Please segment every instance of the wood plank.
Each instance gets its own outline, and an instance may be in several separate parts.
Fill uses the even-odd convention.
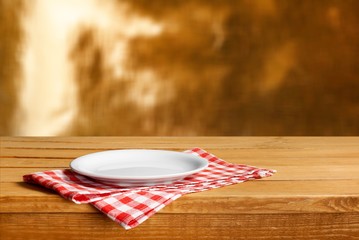
[[[221,148],[231,148],[241,146],[242,148],[246,148],[254,146],[258,144],[258,143],[263,144],[269,139],[260,138],[252,139],[248,139],[248,141],[244,141],[244,139],[233,137],[157,137],[88,137],[84,138],[76,137],[67,137],[63,138],[59,137],[53,138],[40,138],[36,137],[32,138],[31,137],[23,138],[7,138],[5,137],[2,144],[3,148],[10,148],[14,147],[23,148],[45,148],[49,149],[54,148],[90,149],[94,149],[115,148],[119,147],[126,148],[132,148],[140,145],[147,148],[184,148],[193,147],[193,144],[198,144],[215,147],[221,146]],[[38,143],[42,143],[40,147]]]
[[[230,214],[239,213],[277,213],[330,212],[359,212],[359,180],[355,181],[342,180],[340,181],[252,181],[203,192],[186,195],[172,203],[163,210],[163,212],[178,213],[223,213]],[[0,196],[1,208],[1,212],[50,212],[54,213],[59,212],[92,212],[95,210],[85,205],[78,205],[64,199],[48,189],[35,185],[21,183],[0,183],[1,191]]]
[[[187,148],[191,144],[196,143],[214,148],[256,148],[295,148],[332,147],[343,148],[359,146],[359,137],[237,137],[232,137],[1,137],[0,140],[2,143],[3,147],[36,147],[49,148],[53,147],[62,148],[88,148],[101,147],[105,148],[113,146],[124,146],[133,147],[142,144],[148,147],[164,147]],[[41,146],[37,144],[41,142]]]
[[[0,137],[0,214],[1,222],[0,227],[1,239],[25,239],[54,239],[58,238],[111,239],[124,236],[133,239],[164,239],[170,238],[193,239],[205,238],[210,239],[276,239],[358,239],[359,219],[359,177],[357,173],[359,168],[359,137],[63,137],[57,138],[45,137],[41,138],[25,137]],[[89,153],[110,149],[142,148],[163,149],[181,151],[195,146],[201,147],[230,162],[246,164],[277,169],[278,173],[272,177],[199,193],[186,195],[172,203],[136,229],[128,231],[123,230],[88,204],[78,205],[64,199],[47,189],[21,182],[22,174],[50,169],[67,167],[69,162],[75,157]]]
[[[239,157],[237,151],[233,150],[215,150],[213,154],[218,156],[227,161],[234,163],[247,164],[247,165],[267,167],[270,168],[274,166],[335,166],[358,165],[359,169],[359,158],[328,158],[324,157],[308,158],[279,158],[267,157],[263,158],[249,157]],[[5,168],[36,168],[40,167],[45,168],[63,168],[68,167],[73,158],[8,158],[2,157],[4,158],[0,158],[0,167]]]
[[[41,149],[42,148],[3,148],[1,151],[2,157],[31,158],[75,158],[87,154],[105,150],[126,149],[130,148],[151,149],[161,149],[177,151],[182,151],[197,146],[215,154],[220,153],[219,148],[213,148],[206,146],[190,144],[186,147],[167,147],[163,146],[151,147],[146,147],[140,144],[131,146],[121,146],[101,148],[83,149],[66,148],[66,149],[53,148],[49,149],[45,148]],[[237,155],[235,156],[247,158],[251,157],[262,158],[314,158],[318,157],[335,158],[359,158],[359,147],[347,148],[349,149],[341,148],[334,149],[329,148],[309,149],[311,148],[295,149],[281,149],[271,148],[261,149],[262,148],[255,149],[246,149],[236,148]]]
[[[30,137],[28,141],[19,141],[18,138],[10,138],[11,140],[7,141],[1,140],[1,148],[20,148],[29,149],[33,148],[44,149],[94,149],[121,148],[142,146],[146,148],[182,148],[184,149],[193,147],[197,144],[211,148],[226,149],[312,149],[327,148],[346,149],[357,148],[359,141],[359,137],[331,138],[305,137],[295,138],[281,137],[277,138],[269,137],[185,137],[115,137],[111,138],[101,137],[74,137],[66,138],[62,141],[59,141],[63,138],[46,138]]]
[[[261,165],[260,167],[270,167],[278,171],[278,172],[271,177],[262,179],[265,181],[292,180],[315,180],[352,179],[359,179],[358,169],[358,165],[332,166],[271,166]],[[0,168],[0,182],[17,182],[21,180],[23,175],[35,172],[43,171],[47,170],[51,170],[54,168]],[[57,168],[60,169],[65,169],[63,168]]]
[[[56,214],[11,214],[0,214],[2,240],[44,239],[119,239],[199,239],[244,239],[248,240],[267,239],[296,239],[300,240],[315,239],[339,239],[359,239],[359,214],[355,213],[327,214],[255,214],[248,215],[244,214],[237,215],[231,214],[218,215],[208,214],[157,214],[138,227],[131,230],[124,230],[105,216],[97,214],[73,214],[60,213]]]
[[[206,196],[213,197],[217,196],[232,197],[230,196],[247,197],[253,196],[256,197],[264,197],[268,196],[268,198],[275,196],[285,197],[296,196],[355,196],[359,197],[359,180],[325,180],[291,181],[269,181],[255,180],[253,181],[249,181],[217,189],[213,189],[202,193],[198,193],[190,196]],[[2,197],[6,196],[9,197],[13,196],[22,197],[38,197],[36,196],[48,197],[48,191],[44,192],[45,188],[35,185],[29,184],[22,182],[14,182],[10,183],[0,183],[1,189],[0,196]]]
[[[68,167],[70,163],[73,159],[67,159],[55,158],[51,159],[47,158],[0,158],[0,167],[3,168],[16,168],[20,167],[25,168],[54,168],[52,169],[59,168],[64,168]],[[348,163],[350,163],[350,160],[348,160]]]

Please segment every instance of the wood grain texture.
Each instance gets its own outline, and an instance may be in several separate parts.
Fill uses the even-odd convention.
[[[339,166],[354,165],[358,164],[359,159],[354,157],[350,158],[341,157],[335,158],[320,157],[312,158],[288,158],[284,159],[282,158],[268,157],[264,158],[248,157],[244,157],[238,156],[238,151],[234,150],[220,150],[222,151],[215,150],[215,152],[220,152],[221,158],[234,163],[244,163],[248,165],[272,167],[276,166]],[[6,168],[37,168],[41,167],[46,168],[64,168],[68,167],[73,158],[40,158],[2,157],[0,160],[0,166]]]
[[[340,180],[351,179],[359,179],[358,168],[357,170],[356,165],[351,165],[341,166],[339,165],[333,166],[275,166],[269,166],[264,164],[262,165],[256,165],[259,167],[269,167],[277,170],[279,172],[270,178],[265,178],[260,181],[292,180],[331,180],[336,179]],[[0,182],[12,182],[21,181],[23,175],[34,172],[49,170],[54,169],[53,167],[45,168],[40,167],[38,168],[4,168],[0,169],[1,178]],[[59,167],[56,169],[64,169],[63,167]]]
[[[318,181],[302,182],[282,181],[278,182],[272,181],[250,181],[244,184],[240,184],[198,193],[185,195],[181,199],[176,201],[165,208],[160,212],[177,213],[223,213],[227,214],[256,213],[304,213],[329,212],[333,213],[340,212],[359,212],[359,200],[357,196],[359,181],[341,180],[343,181]],[[29,212],[47,212],[51,213],[66,212],[92,212],[95,210],[84,205],[79,205],[73,204],[47,189],[42,188],[38,186],[24,183],[1,183],[1,187],[2,191],[0,196],[1,208],[1,212],[11,212],[16,213]],[[345,191],[341,190],[341,186],[345,186],[349,189]]]
[[[101,214],[60,214],[14,214],[0,214],[2,223],[1,228],[2,240],[23,240],[25,235],[27,239],[35,239],[39,240],[46,239],[140,239],[211,239],[215,240],[220,239],[299,239],[306,240],[310,239],[337,240],[359,239],[359,214],[340,214],[267,214],[243,215],[227,214],[223,215],[203,214],[160,214],[148,220],[139,227],[128,231],[124,230],[116,224]]]
[[[0,148],[0,195],[1,239],[21,239],[25,236],[29,239],[107,239],[126,237],[133,239],[166,239],[170,238],[183,239],[316,239],[358,239],[359,217],[359,137],[205,137],[58,137],[54,138],[8,137],[1,137]],[[279,171],[272,177],[199,193],[185,195],[169,205],[139,227],[129,231],[125,231],[87,204],[78,205],[65,200],[50,190],[22,182],[22,175],[38,171],[67,168],[72,159],[84,154],[110,149],[141,148],[162,149],[182,151],[196,146],[203,148],[230,162],[272,168]]]
[[[183,145],[183,147],[156,147],[152,145],[135,144],[131,145],[116,146],[103,148],[93,148],[89,149],[67,148],[2,148],[2,156],[6,157],[25,158],[75,158],[87,154],[104,150],[125,149],[133,148],[144,149],[161,149],[179,151],[187,150],[196,146],[207,150],[214,153],[219,152],[217,148],[208,146],[204,144],[203,145],[192,143],[194,144]],[[250,157],[264,158],[268,157],[275,158],[303,158],[326,157],[332,158],[333,157],[337,158],[342,157],[356,157],[359,153],[358,148],[338,149],[331,149],[329,145],[328,149],[300,148],[302,149],[274,148],[270,148],[266,149],[262,148],[237,148],[238,156],[247,158]]]
[[[359,151],[359,138],[355,137],[340,137],[336,138],[326,137],[308,137],[304,138],[298,137],[146,137],[88,137],[84,138],[68,137],[59,137],[53,138],[49,137],[37,138],[26,137],[22,138],[2,137],[2,151],[1,155],[4,157],[30,157],[37,158],[41,157],[54,158],[74,158],[86,154],[98,151],[114,149],[139,148],[146,148],[176,150],[180,151],[195,147],[201,147],[216,154],[219,150],[229,149],[236,150],[237,157],[255,157],[266,158],[268,157],[282,158],[333,157],[341,158],[346,157],[358,157]]]

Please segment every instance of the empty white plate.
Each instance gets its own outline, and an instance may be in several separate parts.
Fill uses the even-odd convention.
[[[139,186],[147,186],[159,184],[167,184],[184,178],[192,174],[199,172],[208,166],[208,160],[191,154],[179,152],[159,150],[142,150],[132,149],[130,150],[113,150],[94,153],[82,156],[72,161],[70,165],[71,169],[77,173],[81,174],[94,179],[100,181],[126,187]]]

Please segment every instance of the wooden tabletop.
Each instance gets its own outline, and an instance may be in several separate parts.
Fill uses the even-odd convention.
[[[169,237],[179,239],[271,239],[275,238],[290,239],[359,239],[359,137],[52,137],[1,137],[0,197],[1,239],[47,239],[112,239],[125,236],[131,239],[168,239]],[[245,164],[275,169],[279,172],[271,177],[198,193],[185,195],[163,209],[137,228],[126,231],[88,204],[78,205],[64,199],[49,190],[22,182],[22,176],[28,173],[52,169],[66,169],[74,158],[89,153],[112,149],[127,149],[131,148],[160,149],[182,151],[195,147],[200,147],[229,162]]]

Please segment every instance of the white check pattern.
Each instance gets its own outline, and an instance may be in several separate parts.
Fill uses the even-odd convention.
[[[143,222],[164,207],[185,194],[204,191],[246,181],[270,176],[274,174],[275,170],[254,167],[246,165],[229,163],[199,148],[195,148],[184,152],[206,158],[209,162],[209,166],[201,172],[192,175],[182,180],[171,184],[142,187],[122,188],[114,185],[97,182],[84,176],[75,173],[68,169],[64,170],[54,170],[29,174],[24,176],[24,181],[31,183],[38,184],[51,189],[57,192],[63,197],[77,203],[90,203],[113,220],[117,222],[126,229],[134,228]]]

